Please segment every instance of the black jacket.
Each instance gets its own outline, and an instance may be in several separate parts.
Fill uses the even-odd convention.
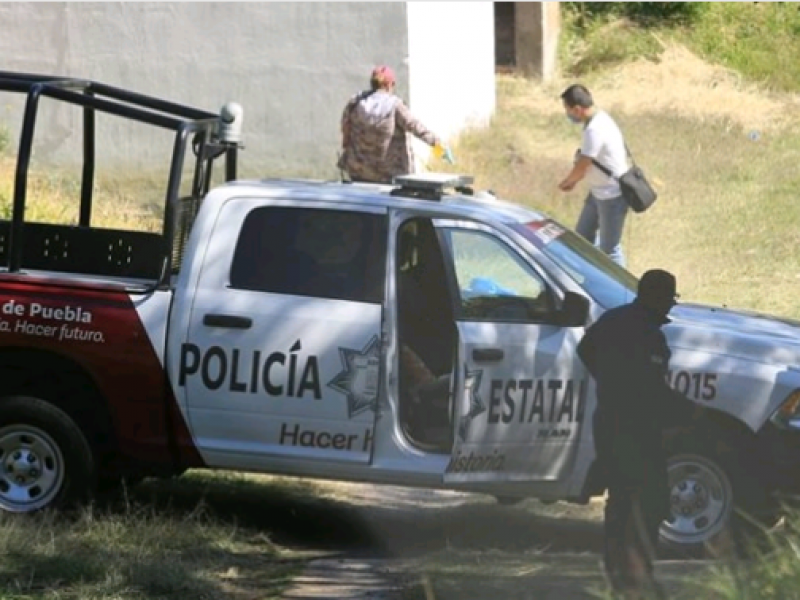
[[[641,439],[656,436],[651,441],[660,445],[660,434],[665,428],[688,425],[702,408],[671,388],[666,379],[671,353],[660,327],[669,320],[661,320],[639,302],[635,301],[608,311],[588,329],[578,347],[578,355],[596,381],[598,402],[595,422],[597,426],[611,428],[615,434],[625,434]]]

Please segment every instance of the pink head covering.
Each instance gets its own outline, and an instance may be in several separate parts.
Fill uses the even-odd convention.
[[[389,86],[396,83],[395,74],[393,70],[390,67],[383,65],[374,68],[371,75],[370,80],[371,85],[375,89]]]

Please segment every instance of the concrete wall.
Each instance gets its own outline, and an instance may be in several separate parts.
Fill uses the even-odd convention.
[[[426,2],[407,2],[408,17],[410,92],[410,106],[417,117],[431,129],[446,139],[454,135],[465,126],[481,126],[487,124],[495,108],[495,71],[494,8],[492,2]],[[425,158],[430,148],[415,141],[415,149],[420,158]]]
[[[495,43],[496,65],[499,67],[514,67],[516,63],[515,32],[515,2],[495,2]]]
[[[448,133],[454,131],[465,118],[485,113],[493,99],[493,87],[476,92],[475,101],[463,97],[454,102],[449,92],[475,90],[478,82],[488,82],[487,66],[492,56],[479,57],[448,42],[470,38],[466,24],[456,19],[459,12],[469,12],[468,26],[480,27],[485,6],[436,5],[389,3],[0,3],[0,53],[3,69],[73,75],[120,86],[217,111],[225,101],[236,100],[245,107],[245,149],[240,171],[248,176],[282,174],[332,176],[339,141],[339,116],[348,97],[366,86],[371,66],[380,62],[396,66],[401,94],[411,89],[412,108],[424,116],[430,127]],[[143,135],[141,127],[132,128],[109,116],[99,121],[101,164],[134,166],[150,164],[169,155],[171,138],[163,133]],[[35,156],[48,161],[72,160],[81,138],[79,111],[72,109],[54,110],[44,104]],[[16,138],[21,101],[0,97],[0,120],[10,123]],[[473,50],[486,46],[492,25],[482,26]],[[477,61],[480,78],[460,83],[472,61]],[[437,65],[450,61],[444,80],[436,81]],[[409,54],[419,72],[409,80],[408,65],[404,63]],[[427,20],[432,15],[441,20],[437,25]],[[456,80],[456,88],[443,85]]]
[[[558,41],[561,25],[560,7],[558,2],[516,2],[515,7],[515,38],[516,64],[525,75],[537,77],[547,80],[551,79],[555,74],[557,69],[557,57]]]

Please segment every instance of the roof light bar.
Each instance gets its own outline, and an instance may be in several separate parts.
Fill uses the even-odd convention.
[[[390,193],[396,196],[406,196],[434,200],[439,200],[448,188],[453,189],[458,192],[471,194],[472,190],[468,187],[474,182],[474,176],[446,173],[422,173],[394,176],[393,183],[398,187]]]

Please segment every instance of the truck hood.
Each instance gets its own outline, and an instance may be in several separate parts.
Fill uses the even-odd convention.
[[[697,304],[679,304],[673,308],[669,316],[672,322],[663,328],[671,347],[722,354],[763,363],[800,367],[800,321],[748,311],[729,309]]]

